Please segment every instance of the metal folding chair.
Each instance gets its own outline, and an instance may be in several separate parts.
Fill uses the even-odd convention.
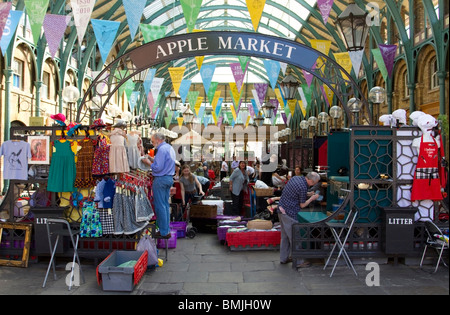
[[[68,286],[70,291],[73,284],[73,279],[75,267],[75,260],[78,264],[78,269],[84,284],[85,280],[82,272],[81,265],[77,249],[79,240],[80,230],[72,230],[72,229],[68,221],[64,219],[52,218],[48,218],[46,221],[46,225],[50,251],[51,257],[42,287],[45,287],[50,270],[51,266],[53,269],[54,279],[57,280],[55,264],[54,260],[59,240],[61,236],[66,236],[70,237],[74,252],[72,262],[70,278]],[[61,228],[50,230],[50,225],[54,224],[59,224]],[[55,243],[52,247],[51,238],[52,235],[56,235]]]
[[[335,243],[333,247],[325,264],[324,269],[325,270],[337,246],[339,248],[339,252],[330,275],[331,278],[341,256],[343,256],[346,263],[348,267],[352,269],[357,277],[357,273],[345,249],[345,245],[350,234],[355,221],[358,214],[358,211],[351,209],[348,214],[344,222],[325,222],[330,229],[335,240]]]
[[[436,224],[431,221],[425,221],[425,229],[427,234],[427,238],[424,249],[420,264],[420,268],[423,269],[423,263],[428,247],[431,247],[435,249],[438,255],[438,259],[433,273],[437,272],[441,260],[445,267],[449,267],[445,262],[442,257],[444,250],[449,248],[449,243],[439,237],[443,235],[443,234],[440,228]]]

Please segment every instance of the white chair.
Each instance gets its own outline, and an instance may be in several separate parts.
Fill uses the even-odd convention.
[[[333,247],[325,264],[324,269],[325,270],[337,246],[339,248],[339,252],[332,270],[329,277],[332,277],[337,264],[342,255],[348,267],[352,269],[356,276],[358,275],[345,249],[345,245],[349,236],[352,231],[353,226],[359,211],[353,209],[349,211],[349,212],[344,222],[326,222],[326,224],[330,229],[335,240],[335,243]]]
[[[442,257],[444,250],[449,248],[448,238],[447,241],[441,239],[443,234],[440,228],[436,224],[431,221],[425,221],[425,228],[427,235],[427,239],[420,264],[420,268],[423,269],[423,263],[428,247],[431,247],[435,249],[438,255],[438,259],[433,273],[437,272],[441,260],[445,267],[449,267],[445,262]]]
[[[69,236],[73,247],[74,254],[73,255],[71,271],[69,285],[69,290],[71,290],[73,283],[73,279],[75,267],[75,260],[78,264],[78,269],[82,278],[84,284],[85,280],[81,268],[81,264],[79,258],[77,249],[79,240],[80,232],[79,230],[72,230],[72,229],[68,221],[64,219],[52,218],[48,218],[46,221],[46,225],[50,251],[51,257],[42,287],[45,287],[50,269],[52,266],[53,268],[54,279],[57,280],[55,264],[54,260],[59,240],[61,236]],[[59,224],[59,228],[50,230],[50,226],[55,224]],[[52,247],[51,240],[51,236],[56,235],[55,243]],[[74,240],[74,235],[75,237],[76,240]]]

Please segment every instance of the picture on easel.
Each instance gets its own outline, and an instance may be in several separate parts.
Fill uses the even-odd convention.
[[[50,159],[49,157],[50,149],[49,151],[50,144],[50,140],[48,136],[29,136],[28,139],[28,143],[30,144],[31,152],[31,157],[29,161],[29,164],[49,164]]]

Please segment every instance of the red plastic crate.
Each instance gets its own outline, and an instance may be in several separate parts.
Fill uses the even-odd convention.
[[[229,247],[236,247],[236,248],[240,246],[244,248],[247,247],[253,248],[254,247],[263,247],[276,246],[280,244],[281,236],[281,231],[253,231],[251,232],[230,232],[226,233],[226,241]]]

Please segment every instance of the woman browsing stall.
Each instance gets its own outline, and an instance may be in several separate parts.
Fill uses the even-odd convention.
[[[247,170],[247,166],[245,161],[240,161],[237,168],[235,168],[232,174],[229,179],[229,188],[231,192],[233,209],[233,215],[240,215],[243,206],[244,192],[247,187],[249,180]]]
[[[193,201],[196,194],[196,187],[198,187],[199,195],[204,195],[202,188],[202,186],[196,177],[191,173],[189,165],[183,165],[181,171],[181,175],[179,179],[180,187],[181,188],[182,206],[186,205],[189,201]]]

